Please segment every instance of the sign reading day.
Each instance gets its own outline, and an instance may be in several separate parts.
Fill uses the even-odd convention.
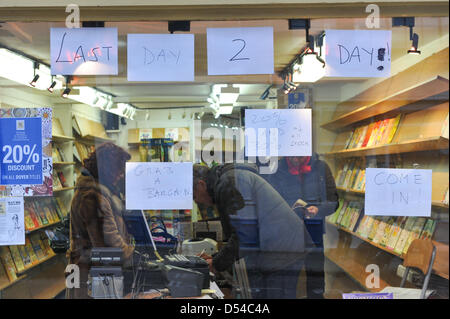
[[[326,76],[331,77],[389,77],[391,66],[391,31],[379,30],[325,30],[325,46]]]
[[[274,74],[274,68],[273,27],[251,27],[249,28],[207,28],[207,35],[208,73],[208,75],[228,75],[251,74]]]
[[[272,110],[262,109],[247,109],[245,112],[245,156],[311,156],[312,152],[312,143],[311,138],[312,134],[311,117],[311,109],[276,109]]]
[[[0,118],[0,185],[39,185],[43,183],[42,150],[42,118],[38,117],[32,118]]]
[[[126,209],[132,210],[153,209],[192,209],[193,202],[193,165],[189,162],[180,163],[172,162],[128,162],[126,165]]]
[[[118,37],[117,28],[51,28],[50,32],[51,58],[51,72],[54,76],[56,74],[63,75],[118,75]]]
[[[127,47],[127,59],[128,71],[127,73],[128,81],[194,81],[195,54],[194,53],[194,34],[128,34]]]
[[[366,168],[366,175],[365,208],[365,215],[386,216],[416,216],[431,217],[432,170],[416,169],[396,169],[374,168]]]

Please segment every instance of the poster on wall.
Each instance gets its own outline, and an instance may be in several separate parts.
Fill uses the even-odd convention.
[[[24,211],[24,201],[23,197],[0,197],[0,246],[7,245],[25,245],[25,234]]]
[[[391,57],[392,51],[391,40],[392,32],[389,30],[325,30],[325,48],[326,76],[329,77],[389,77],[391,68]]]
[[[135,209],[192,209],[193,201],[193,166],[192,162],[177,163],[173,162],[126,162],[126,209],[134,210]]]
[[[249,27],[245,28],[207,28],[207,47],[208,75],[228,75],[251,74],[274,74],[274,68],[273,27]]]
[[[194,34],[128,34],[127,39],[127,77],[128,81],[194,81],[195,56],[194,51]]]
[[[0,196],[52,196],[52,191],[52,108],[6,108],[0,110]]]
[[[309,88],[297,88],[294,92],[287,94],[288,98],[288,109],[295,109],[312,108],[312,90]]]
[[[118,35],[117,28],[50,28],[50,35],[51,75],[118,75]]]
[[[431,206],[432,174],[432,170],[422,169],[408,169],[366,168],[365,215],[386,216],[402,216],[431,217]]]
[[[311,156],[312,152],[312,136],[311,109],[245,109],[245,155],[262,157],[267,156]]]

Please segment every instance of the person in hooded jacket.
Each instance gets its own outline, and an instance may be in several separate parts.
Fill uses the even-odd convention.
[[[210,264],[212,270],[218,272],[229,270],[236,260],[243,258],[245,262],[252,298],[292,299],[296,298],[297,282],[307,250],[312,241],[306,235],[303,222],[293,211],[282,197],[258,173],[256,166],[249,164],[228,164],[218,165],[212,168],[197,164],[193,167],[194,173],[193,184],[194,202],[209,206],[215,205],[219,213],[226,244],[213,256],[203,256]]]
[[[334,179],[331,171],[326,162],[320,160],[315,152],[311,157],[284,157],[279,161],[277,170],[272,174],[263,175],[264,177],[286,201],[290,207],[299,207],[293,210],[304,220],[306,228],[314,242],[315,248],[310,252],[305,260],[307,295],[308,299],[322,299],[325,287],[324,278],[324,256],[323,235],[325,231],[324,223],[326,216],[333,214],[338,207],[338,196]]]
[[[66,289],[66,299],[79,298],[84,299],[89,298],[86,284],[90,265],[90,252],[93,247],[120,247],[123,252],[123,260],[125,265],[131,261],[134,250],[131,237],[128,232],[122,215],[125,211],[123,196],[125,192],[125,164],[131,157],[126,151],[110,142],[99,145],[96,149],[84,162],[84,167],[76,182],[74,196],[72,200],[70,212],[71,239],[70,248],[67,253],[69,264],[76,264],[80,270],[80,287]]]

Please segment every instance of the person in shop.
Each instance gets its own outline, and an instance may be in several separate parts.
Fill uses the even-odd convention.
[[[323,236],[325,231],[324,222],[326,216],[333,214],[338,207],[338,196],[334,179],[331,171],[327,163],[319,159],[318,155],[314,153],[312,156],[297,157],[285,157],[280,159],[277,171],[272,174],[263,175],[265,178],[304,221],[307,230],[314,242],[315,248],[311,250],[305,260],[305,265],[307,293],[307,297],[313,299],[322,299],[325,287],[324,276],[324,255]]]
[[[215,205],[219,214],[225,243],[219,251],[213,256],[202,254],[203,258],[209,262],[211,271],[218,273],[230,270],[236,260],[245,261],[251,297],[259,299],[269,298],[274,299],[296,299],[297,282],[307,250],[306,248],[311,241],[306,234],[303,222],[293,211],[286,202],[275,190],[271,185],[258,175],[256,166],[249,164],[222,164],[209,168],[203,165],[197,164],[193,168],[193,190],[194,200],[197,204],[209,206]]]
[[[122,247],[124,266],[131,261],[134,250],[131,237],[127,231],[122,214],[125,210],[124,202],[125,178],[125,163],[132,157],[126,151],[109,141],[98,146],[94,152],[85,160],[81,174],[76,181],[75,192],[71,205],[70,215],[71,221],[71,246],[67,253],[69,264],[77,264],[80,270],[80,288],[66,289],[66,298],[89,298],[86,284],[90,265],[90,252],[93,247]]]

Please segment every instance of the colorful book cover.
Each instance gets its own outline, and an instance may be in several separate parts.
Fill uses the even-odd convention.
[[[347,139],[345,145],[344,149],[348,149],[351,141],[353,137],[354,131],[352,130],[353,131],[349,131],[349,134]]]
[[[408,217],[401,232],[398,240],[394,249],[394,251],[398,254],[402,254],[405,246],[410,234],[412,227],[413,226],[415,221],[415,217]]]
[[[346,188],[352,175],[353,170],[356,164],[356,161],[352,161],[349,166],[345,176],[345,178],[343,182],[342,187]]]
[[[342,219],[345,212],[346,211],[349,204],[349,201],[345,201],[342,208],[341,209],[338,216],[336,220],[336,224],[339,225]]]
[[[366,225],[368,221],[368,216],[366,215],[364,215],[361,220],[361,222],[360,222],[356,231],[357,234],[360,235],[362,234],[363,230]]]
[[[361,146],[362,148],[366,147],[369,141],[371,135],[376,123],[374,122],[373,122],[368,125],[367,133],[366,131],[365,137]]]
[[[29,203],[28,207],[30,212],[30,216],[31,216],[35,224],[39,225],[37,226],[39,227],[43,226],[43,223],[41,219],[39,214],[38,214],[36,210],[36,205],[35,207],[34,203]]]
[[[370,233],[372,226],[375,220],[376,219],[372,216],[367,216],[367,220],[364,225],[364,229],[363,227],[360,234],[362,236],[360,237],[367,238],[369,233]]]
[[[17,246],[18,249],[24,265],[25,267],[26,268],[32,265],[31,257],[29,255],[25,245],[21,245]]]
[[[382,139],[389,123],[389,119],[386,119],[382,121],[380,125],[379,131],[377,135],[375,142],[374,140],[374,145],[378,145],[382,144]]]
[[[355,209],[354,213],[350,222],[349,229],[352,231],[356,230],[355,229],[355,227],[360,217],[362,210],[361,204],[360,206],[359,203]]]
[[[355,128],[353,132],[352,137],[348,145],[347,149],[352,149],[354,144],[355,139],[356,139],[359,132],[359,127],[357,128]]]
[[[41,221],[42,225],[46,225],[50,223],[49,222],[46,216],[44,209],[43,209],[38,201],[34,201],[33,203],[35,208],[35,211],[38,215]]]
[[[386,144],[390,144],[392,141],[398,128],[401,118],[402,115],[400,114],[394,118],[394,121],[391,129],[389,133],[389,135],[386,141]]]
[[[39,260],[34,250],[30,240],[28,237],[26,237],[25,248],[29,257],[30,257],[31,264],[35,265],[36,264],[40,261]]]
[[[54,253],[50,246],[48,238],[44,233],[40,233],[40,237],[43,245],[44,247],[44,252],[47,258],[48,257],[54,255]]]
[[[366,170],[364,169],[362,169],[355,186],[354,189],[357,190],[363,190],[365,183],[365,178]]]
[[[347,171],[350,165],[351,160],[346,162],[345,161],[344,167],[343,165],[342,171],[339,177],[339,179],[336,179],[336,184],[338,187],[342,187],[343,182],[345,178]]]
[[[342,208],[344,203],[344,199],[342,198],[341,197],[338,201],[339,204],[338,207],[334,213],[326,217],[329,223],[335,224],[338,216],[339,216],[340,211]]]
[[[387,144],[390,132],[391,131],[395,121],[395,118],[391,118],[387,120],[387,122],[386,127],[381,138],[380,144]]]
[[[436,221],[432,219],[428,219],[420,236],[420,239],[432,239],[433,234],[435,229],[436,223]]]
[[[368,233],[368,237],[367,237],[369,240],[373,240],[377,232],[380,221],[379,217],[375,217],[373,222],[372,225],[370,232]]]
[[[340,215],[339,215],[336,223],[339,225],[342,225],[344,219],[348,210],[349,210],[350,204],[350,202],[347,202],[345,206],[345,203],[344,206],[340,213]]]
[[[361,148],[363,143],[365,139],[365,137],[369,127],[369,125],[366,125],[362,128],[361,133],[355,146],[355,148]]]
[[[0,247],[0,258],[5,268],[6,273],[8,277],[11,282],[16,280],[17,278],[16,272],[17,270],[14,262],[9,249],[7,248],[9,247],[3,246],[5,247]]]
[[[384,234],[385,229],[387,224],[387,218],[388,217],[384,216],[380,218],[376,232],[372,239],[373,242],[377,244],[379,244]]]
[[[27,208],[27,205],[24,205],[24,219],[25,229],[28,231],[33,229],[37,227],[36,226],[34,223],[32,218],[31,217],[29,210],[29,208]]]
[[[45,253],[44,255],[45,248],[43,244],[40,239],[40,235],[36,233],[30,236],[30,240],[34,251],[35,252],[38,259],[41,260],[45,258]]]
[[[18,248],[18,246],[9,246],[10,252],[17,270],[19,272],[23,271],[25,268],[25,266]]]
[[[64,187],[68,187],[68,185],[65,177],[62,171],[58,171],[57,174],[60,182],[63,188]]]
[[[393,225],[392,225],[390,234],[386,246],[389,249],[394,250],[397,242],[400,236],[401,232],[404,227],[407,217],[405,216],[401,216],[397,217]]]
[[[68,215],[68,212],[66,208],[65,204],[61,198],[57,197],[56,200],[57,203],[61,212],[64,217]]]
[[[4,266],[2,261],[0,259],[0,288],[6,285],[10,282]]]
[[[54,172],[52,176],[53,176],[53,188],[54,190],[58,190],[62,188],[62,185],[58,177],[56,172]]]
[[[369,147],[374,145],[374,142],[377,136],[379,130],[380,124],[381,126],[381,121],[377,121],[375,124],[368,142],[366,146]]]
[[[407,253],[409,247],[414,240],[419,238],[421,234],[426,222],[426,218],[422,217],[418,217],[415,221],[407,241],[403,249],[403,254]]]
[[[386,247],[391,234],[392,226],[393,226],[396,219],[396,217],[388,217],[384,231],[384,233],[379,243],[381,246]]]

